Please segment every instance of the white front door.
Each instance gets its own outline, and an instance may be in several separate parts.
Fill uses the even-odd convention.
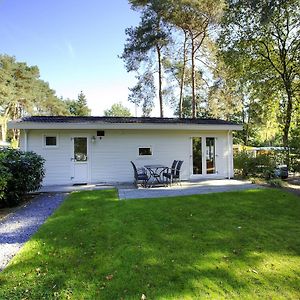
[[[72,164],[73,170],[72,183],[75,184],[83,184],[88,182],[89,176],[89,167],[88,146],[88,138],[86,137],[73,137],[73,151]]]

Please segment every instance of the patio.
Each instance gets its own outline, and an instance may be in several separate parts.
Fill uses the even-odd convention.
[[[251,183],[250,181],[243,181],[231,179],[214,179],[216,180],[187,181],[183,181],[181,185],[175,184],[171,186],[154,186],[150,188],[146,188],[142,187],[136,188],[131,184],[127,185],[118,185],[117,187],[119,195],[120,200],[140,198],[152,198],[163,197],[180,196],[198,194],[203,194],[221,192],[262,188],[262,187]]]
[[[59,185],[42,187],[38,192],[45,193],[68,193],[76,191],[101,190],[117,188],[119,197],[120,200],[140,198],[152,198],[163,197],[180,196],[198,194],[202,194],[231,191],[262,188],[262,187],[251,183],[250,181],[245,181],[230,179],[216,179],[214,180],[182,181],[182,185],[175,184],[171,186],[154,186],[150,188],[146,188],[140,187],[136,188],[133,183],[118,183],[112,184],[100,183],[84,185]]]

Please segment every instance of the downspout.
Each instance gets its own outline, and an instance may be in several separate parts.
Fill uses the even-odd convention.
[[[227,162],[227,169],[228,179],[232,178],[231,177],[231,155],[232,153],[230,145],[230,136],[231,132],[232,131],[228,130],[227,137],[227,147],[228,151]]]
[[[27,152],[28,150],[28,129],[24,129],[24,151]]]

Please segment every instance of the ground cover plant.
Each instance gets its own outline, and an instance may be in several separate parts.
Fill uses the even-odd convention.
[[[181,197],[119,201],[115,190],[73,193],[46,222],[0,275],[0,299],[141,299],[142,293],[149,299],[276,299],[298,299],[300,294],[300,198],[280,190],[262,189],[257,190]]]

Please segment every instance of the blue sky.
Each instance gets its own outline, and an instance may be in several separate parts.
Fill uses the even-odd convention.
[[[128,87],[133,86],[135,82],[133,74],[128,74],[124,67],[123,61],[117,57],[122,53],[126,37],[125,32],[126,27],[135,26],[139,21],[139,15],[131,10],[127,0],[115,0],[109,1],[97,0],[0,0],[0,53],[15,56],[18,61],[23,61],[30,65],[36,65],[40,68],[41,78],[49,83],[59,96],[76,99],[81,89],[86,95],[93,115],[102,115],[104,109],[109,108],[112,104],[120,101],[134,112],[134,107],[127,102]],[[154,115],[158,115],[158,109],[155,109]]]

